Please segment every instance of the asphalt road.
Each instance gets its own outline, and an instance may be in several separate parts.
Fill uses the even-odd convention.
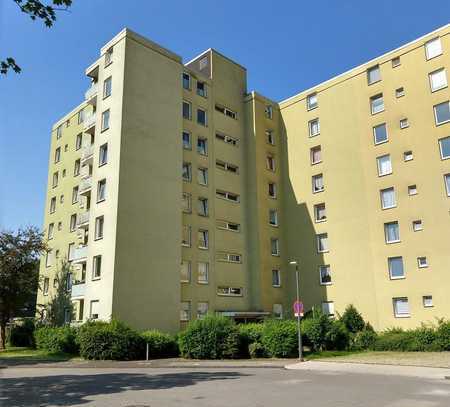
[[[207,368],[185,369],[147,368],[81,368],[14,367],[0,370],[0,407],[88,406],[103,407],[192,407],[238,406],[247,407],[283,407],[287,406],[328,407],[450,407],[450,380],[442,380],[387,375],[300,371],[271,368]]]

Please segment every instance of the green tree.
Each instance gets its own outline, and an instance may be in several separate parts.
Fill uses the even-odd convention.
[[[351,304],[346,307],[346,308],[341,318],[341,320],[345,325],[348,331],[352,333],[359,332],[363,330],[365,326],[365,322],[362,316],[354,306]]]
[[[67,11],[72,4],[72,0],[53,0],[48,4],[38,0],[13,0],[17,5],[19,7],[20,11],[26,14],[33,20],[42,20],[47,27],[51,28],[56,20],[56,11]],[[0,73],[6,75],[10,69],[17,73],[21,73],[21,69],[13,57],[8,57],[5,59],[0,61]]]
[[[10,319],[18,313],[27,301],[37,290],[39,286],[39,258],[43,253],[47,251],[47,246],[43,238],[43,234],[35,227],[27,227],[16,232],[4,231],[0,231],[0,349],[4,349],[6,340],[6,326]]]

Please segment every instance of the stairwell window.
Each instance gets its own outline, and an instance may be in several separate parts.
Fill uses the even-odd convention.
[[[320,253],[324,253],[329,251],[328,233],[323,233],[321,234],[316,235],[317,245],[317,252]]]
[[[384,111],[384,101],[382,93],[377,95],[373,96],[370,99],[370,106],[372,115]]]
[[[271,119],[273,119],[273,106],[271,105],[266,105],[265,110],[265,114],[266,118]]]
[[[423,230],[423,227],[422,220],[416,220],[412,222],[413,231],[415,232]]]
[[[321,147],[320,145],[310,149],[310,154],[311,164],[314,165],[319,163],[322,162],[321,151]]]
[[[385,239],[386,243],[390,244],[392,243],[396,243],[400,242],[399,231],[399,225],[397,221],[393,222],[385,223],[384,225]]]
[[[102,278],[101,277],[102,257],[101,255],[97,255],[93,257],[92,279],[94,280]]]
[[[109,109],[105,111],[102,114],[101,131],[105,131],[105,130],[109,129],[110,125],[110,111]]]
[[[267,130],[265,131],[267,143],[271,145],[275,145],[275,139],[274,132],[271,130]]]
[[[408,187],[408,195],[411,196],[417,195],[418,191],[417,190],[417,186],[415,185],[411,185],[409,186]]]
[[[387,130],[386,123],[381,124],[373,127],[373,132],[375,145],[380,144],[388,141],[388,134]]]
[[[382,209],[388,209],[396,207],[396,198],[395,191],[393,187],[389,187],[391,188],[387,188],[380,191],[381,201],[381,205]]]
[[[104,80],[103,89],[103,97],[104,99],[110,96],[112,91],[112,78],[111,76]]]
[[[446,102],[441,103],[434,106],[434,110],[435,118],[436,125],[440,125],[445,123],[450,122],[450,102],[446,100]]]
[[[423,299],[423,306],[426,308],[433,307],[433,299],[431,295],[427,295],[422,297]]]
[[[315,193],[316,193],[324,191],[324,185],[323,174],[317,174],[312,177],[312,192]]]
[[[404,155],[404,160],[405,162],[410,161],[414,160],[413,159],[413,152],[411,151],[406,151],[405,153],[404,151],[403,157]]]
[[[431,91],[434,92],[447,87],[448,86],[445,68],[440,69],[430,73],[429,76]]]
[[[107,164],[108,154],[108,144],[106,143],[102,145],[101,144],[99,151],[99,167],[104,165]]]
[[[396,98],[399,98],[405,96],[405,92],[404,87],[400,87],[395,90],[395,94]]]
[[[272,313],[274,319],[282,319],[283,317],[283,308],[282,304],[273,304]]]
[[[58,184],[58,181],[59,177],[58,172],[54,172],[56,173],[53,173],[52,182],[52,188],[56,188]]]
[[[398,257],[389,257],[388,260],[388,265],[389,275],[391,280],[396,279],[401,279],[405,278],[405,274],[403,262],[403,258],[400,256],[396,256]]]
[[[425,49],[426,59],[429,60],[442,54],[442,46],[441,41],[439,37],[437,37],[425,43],[424,48],[425,46]]]
[[[380,69],[379,65],[377,65],[368,69],[367,70],[367,77],[368,85],[374,84],[375,83],[381,81],[381,76]]]
[[[309,137],[313,137],[319,135],[320,133],[320,126],[319,119],[317,118],[312,120],[308,122],[309,133]]]
[[[48,227],[48,233],[47,235],[49,240],[51,240],[53,238],[54,234],[54,223],[50,223]]]
[[[326,301],[321,303],[323,315],[324,314],[328,316],[334,316],[335,311],[334,308],[334,302],[332,301]]]
[[[314,205],[314,213],[315,221],[316,223],[321,222],[323,222],[327,220],[326,209],[325,203],[322,203]]]
[[[388,175],[392,173],[392,168],[391,159],[389,154],[388,154],[378,157],[377,158],[378,177],[379,176],[383,176]]]
[[[401,59],[399,55],[398,57],[394,57],[391,61],[392,68],[393,68],[397,67],[401,65]]]
[[[323,266],[319,266],[319,270],[320,282],[321,285],[331,285],[332,283],[332,279],[330,266],[328,265],[321,265]]]
[[[272,286],[275,287],[280,287],[281,285],[281,274],[279,269],[273,269],[272,272]]]

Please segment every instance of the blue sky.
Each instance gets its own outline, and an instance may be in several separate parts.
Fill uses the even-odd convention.
[[[418,37],[450,22],[450,0],[434,0],[431,8],[429,2],[414,0],[380,0],[372,2],[361,0],[287,0],[283,1],[249,0],[206,1],[142,0],[111,1],[101,0],[75,0],[70,13],[60,13],[54,27],[50,29],[22,14],[12,0],[0,0],[0,58],[14,56],[23,69],[23,74],[0,77],[0,228],[15,228],[25,225],[42,225],[47,175],[49,136],[52,123],[80,102],[89,83],[83,74],[84,70],[97,58],[100,47],[124,27],[128,27],[181,55],[185,62],[205,49],[212,47],[247,67],[249,87],[276,100],[281,100]]]

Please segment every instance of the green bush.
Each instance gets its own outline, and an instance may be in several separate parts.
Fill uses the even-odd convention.
[[[351,333],[356,333],[363,330],[365,326],[365,322],[362,316],[352,304],[349,304],[346,308],[340,320],[341,320],[347,329]]]
[[[79,328],[77,338],[80,349],[80,354],[84,359],[105,360],[134,360],[144,358],[144,339],[135,331],[118,321],[110,321],[112,322],[91,321],[84,324]]]
[[[262,334],[262,344],[268,356],[280,358],[291,357],[297,353],[298,347],[297,326],[295,321],[289,320],[270,320],[265,323]]]
[[[77,332],[75,328],[67,326],[61,327],[45,327],[45,326],[35,330],[34,335],[36,346],[39,349],[45,350],[52,353],[69,353],[74,354],[78,352],[78,346],[76,340],[76,336]]]
[[[247,324],[239,324],[238,326],[240,337],[240,344],[241,348],[240,352],[240,356],[246,358],[251,356],[250,346],[255,343],[259,343],[262,347],[262,334],[264,326],[264,323],[249,323]]]
[[[34,347],[35,345],[34,338],[35,324],[33,319],[24,319],[14,325],[11,329],[9,337],[9,342],[11,346],[20,347]]]
[[[189,323],[185,331],[181,332],[178,337],[178,342],[181,355],[186,358],[203,359],[218,359],[235,358],[239,356],[240,344],[240,339],[239,330],[232,320],[222,316],[207,315],[205,318],[196,320]]]
[[[374,350],[381,351],[410,351],[413,346],[414,336],[411,331],[405,331],[397,329],[393,329],[381,333],[378,337],[374,345]]]
[[[374,346],[378,336],[376,332],[372,329],[365,327],[362,331],[358,332],[354,335],[353,340],[351,347],[354,350],[365,350],[372,349]]]
[[[174,357],[178,356],[178,346],[176,341],[174,337],[168,334],[155,330],[149,330],[140,334],[145,343],[148,344],[149,354],[150,359],[159,358]]]
[[[436,333],[436,347],[443,351],[450,351],[450,321],[440,321],[437,328]]]
[[[330,330],[332,322],[329,317],[320,312],[315,312],[311,318],[304,319],[301,324],[302,336],[303,341],[305,345],[310,347],[312,351],[322,351],[327,345],[330,346],[330,344],[327,340],[327,335]]]
[[[263,358],[267,356],[265,350],[264,346],[259,342],[252,342],[248,347],[249,356],[252,358]]]
[[[350,335],[344,323],[340,320],[334,320],[330,321],[330,325],[328,330],[326,333],[326,348],[329,350],[345,350],[349,348],[350,339]]]

